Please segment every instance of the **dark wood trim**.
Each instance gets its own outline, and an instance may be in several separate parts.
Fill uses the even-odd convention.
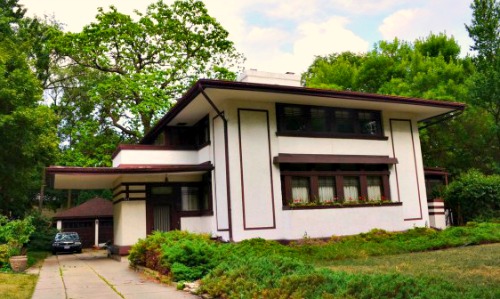
[[[344,176],[353,176],[368,175],[372,175],[389,176],[389,171],[367,171],[363,170],[357,171],[287,171],[283,170],[282,172],[281,170],[281,175],[300,176],[307,176],[305,177],[314,176],[335,176],[339,175]]]
[[[117,174],[139,174],[156,173],[179,172],[206,171],[211,171],[215,167],[209,161],[200,164],[178,165],[141,165],[137,164],[127,165],[129,164],[120,165],[120,167],[73,167],[51,166],[46,168],[46,172],[49,174],[77,174],[81,175],[90,174],[96,175]]]
[[[114,192],[113,197],[123,194],[131,194],[146,193],[146,190],[128,190],[128,186],[125,187],[127,187],[126,190],[122,190],[117,193],[115,193]]]
[[[243,223],[244,230],[254,230],[271,229],[275,229],[276,227],[275,205],[274,196],[273,179],[271,157],[271,144],[270,131],[269,114],[268,110],[255,109],[239,108],[238,111],[238,135],[239,149],[240,171],[241,183],[242,197],[242,201]],[[244,192],[244,179],[243,156],[242,149],[241,126],[241,111],[260,112],[265,113],[266,119],[266,124],[268,141],[269,167],[270,175],[271,193],[271,197],[272,219],[273,225],[264,227],[248,227],[246,221],[245,195]]]
[[[132,198],[124,199],[124,198],[113,201],[113,205],[117,204],[124,201],[146,201],[146,198],[141,197],[139,198]]]
[[[429,215],[445,215],[445,212],[429,212]]]
[[[433,199],[428,199],[427,202],[430,203],[435,202],[440,203],[444,203],[444,200],[440,198],[435,198]]]
[[[357,139],[374,140],[387,141],[389,137],[385,136],[378,136],[359,134],[345,134],[337,133],[315,132],[275,132],[276,136],[289,137],[293,137],[316,138],[325,138],[348,139]]]
[[[373,207],[383,207],[398,206],[402,206],[402,202],[388,202],[386,203],[377,203],[369,204],[371,203],[360,204],[356,204],[348,205],[350,204],[338,205],[334,205],[312,206],[299,206],[293,207],[287,206],[283,206],[283,210],[285,211],[294,210],[304,210],[325,209],[339,209],[352,208]]]
[[[291,163],[295,164],[302,163],[327,164],[397,164],[398,162],[397,158],[391,158],[388,156],[381,156],[359,155],[336,155],[314,154],[298,154],[280,153],[273,158],[273,163],[277,164],[284,163]]]
[[[180,211],[179,214],[180,217],[192,217],[209,216],[213,216],[214,214],[215,213],[211,210],[202,210],[198,211]]]

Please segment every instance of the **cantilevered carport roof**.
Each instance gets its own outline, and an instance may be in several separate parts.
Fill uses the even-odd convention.
[[[202,174],[214,169],[213,165],[209,162],[195,165],[121,165],[118,167],[75,167],[53,166],[45,168],[46,174],[47,184],[55,189],[108,189],[113,188],[116,181],[121,178],[130,179],[138,181],[164,182],[168,174],[182,174],[186,175],[193,174]]]
[[[417,121],[428,122],[436,118],[452,116],[464,110],[466,105],[462,103],[395,96],[346,91],[329,90],[290,86],[255,83],[214,80],[203,79],[196,82],[170,110],[149,132],[141,141],[142,144],[149,144],[160,134],[165,126],[183,124],[191,125],[206,115],[213,105],[219,108],[224,101],[245,100],[257,102],[268,102],[298,104],[303,104],[344,108],[363,109],[399,112],[406,113],[412,113]]]

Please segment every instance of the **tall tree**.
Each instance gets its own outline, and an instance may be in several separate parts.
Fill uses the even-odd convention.
[[[303,74],[302,79],[306,86],[350,90],[442,100],[469,102],[469,89],[476,70],[471,58],[459,58],[460,48],[454,39],[442,34],[430,34],[429,36],[410,43],[396,39],[392,42],[380,41],[369,53],[353,54],[348,52],[332,54],[324,57],[317,57],[306,73]],[[494,122],[482,108],[473,103],[461,117],[422,130],[421,136],[424,161],[427,166],[439,166],[448,168],[454,175],[474,167],[486,172],[497,172],[499,165],[498,151],[494,145]]]
[[[89,101],[93,104],[95,117],[107,128],[112,127],[125,139],[136,141],[149,131],[155,121],[168,110],[183,91],[199,77],[214,78],[234,78],[234,74],[228,70],[238,64],[242,58],[228,39],[228,32],[209,14],[202,1],[190,0],[177,0],[171,6],[160,1],[149,6],[145,14],[135,11],[136,18],[120,13],[113,5],[109,10],[99,9],[96,22],[86,26],[81,33],[69,33],[65,35],[59,47],[59,51],[70,59],[76,65],[98,76],[93,77],[87,76],[77,77],[79,86],[85,85]],[[67,97],[70,102],[74,99]]]
[[[21,38],[25,10],[19,5],[17,0],[0,1],[0,138],[1,142],[0,161],[0,213],[4,214],[21,215],[31,206],[31,202],[40,186],[42,169],[54,159],[57,152],[56,118],[50,109],[42,104],[42,86],[35,73],[28,57],[32,45]]]
[[[474,43],[470,50],[476,50],[477,54],[474,60],[478,71],[473,78],[473,84],[471,89],[470,98],[474,104],[483,108],[490,113],[493,118],[495,127],[497,140],[496,149],[500,153],[500,2],[493,0],[474,0],[471,7],[473,13],[472,20],[470,25],[466,25],[469,35],[473,39]]]

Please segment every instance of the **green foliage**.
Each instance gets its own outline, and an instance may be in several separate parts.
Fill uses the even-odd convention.
[[[491,219],[500,217],[500,175],[494,175],[486,176],[475,170],[472,170],[459,177],[450,184],[445,191],[444,198],[448,206],[452,209],[455,219],[455,223],[462,224],[477,219]]]
[[[0,215],[0,268],[5,267],[8,263],[8,258],[15,255],[24,254],[23,250],[29,241],[31,236],[35,230],[32,217],[27,217],[23,219],[12,220]]]
[[[464,227],[454,227],[441,231],[425,228],[416,228],[403,232],[389,232],[379,229],[353,236],[333,237],[329,240],[319,240],[307,239],[287,245],[261,239],[246,240],[239,243],[218,243],[209,239],[208,235],[199,235],[176,231],[166,233],[156,232],[134,245],[130,252],[129,259],[132,264],[146,266],[167,275],[178,281],[202,279],[200,293],[206,293],[214,297],[227,298],[454,298],[477,298],[485,295],[479,290],[457,285],[451,285],[443,281],[412,277],[400,274],[381,274],[373,275],[344,273],[315,268],[329,262],[344,259],[422,251],[493,242],[500,242],[500,223],[471,223]],[[185,283],[179,283],[177,287],[182,287]]]
[[[35,251],[51,251],[51,245],[55,235],[58,231],[52,224],[51,218],[44,216],[37,211],[33,211],[30,215],[32,218],[32,223],[35,229],[30,238],[28,245],[28,252]]]
[[[125,140],[136,142],[150,129],[154,122],[168,110],[178,96],[200,77],[234,79],[234,74],[229,70],[238,65],[242,58],[228,39],[228,33],[208,12],[203,2],[194,0],[178,0],[169,5],[161,1],[151,4],[145,13],[135,12],[136,18],[120,13],[113,5],[107,10],[100,8],[95,22],[85,26],[81,33],[66,33],[57,46],[58,53],[72,60],[80,72],[73,72],[77,80],[66,89],[71,93],[71,89],[83,91],[92,108],[91,117],[102,132],[111,129]],[[82,95],[79,91],[77,94],[65,94],[63,101],[79,110],[79,105],[87,105],[77,100]],[[71,120],[70,114],[64,114]]]
[[[176,281],[185,280],[195,280],[204,276],[214,267],[217,262],[216,249],[217,244],[211,241],[209,235],[203,235],[193,234],[183,231],[160,232],[156,231],[145,239],[142,239],[131,248],[128,258],[132,265],[144,266],[169,276]]]
[[[496,141],[494,149],[497,153],[500,152],[500,49],[500,2],[493,0],[474,0],[471,5],[472,13],[472,17],[471,24],[466,27],[470,37],[474,40],[474,45],[470,47],[477,52],[474,62],[478,71],[472,78],[473,83],[470,89],[470,99],[473,104],[483,108],[490,114],[494,121],[494,126]],[[497,162],[497,174],[500,167]],[[497,160],[500,160],[500,156],[497,155]]]
[[[43,167],[51,163],[56,156],[58,143],[56,133],[56,118],[51,109],[41,104],[42,98],[42,85],[33,71],[30,57],[32,49],[32,44],[24,38],[24,10],[16,3],[19,1],[6,1],[0,11],[0,63],[0,138],[2,142],[2,150],[0,154],[0,214],[11,214],[15,216],[22,216],[31,206],[30,202],[40,185],[42,171]]]
[[[448,101],[468,102],[468,109],[459,117],[421,130],[422,151],[425,165],[444,167],[454,176],[473,167],[478,168],[487,173],[500,173],[500,151],[496,137],[499,121],[485,105],[481,105],[471,97],[471,90],[475,85],[478,65],[471,57],[459,58],[460,48],[455,39],[444,34],[431,34],[425,38],[418,39],[411,43],[396,39],[391,42],[381,41],[369,52],[356,54],[349,52],[337,53],[317,57],[302,77],[303,83],[309,87],[326,88],[357,91]],[[491,73],[483,78],[490,83],[476,90],[477,92],[498,94],[498,89],[492,85],[498,85],[499,79]],[[497,95],[495,99],[500,99]]]

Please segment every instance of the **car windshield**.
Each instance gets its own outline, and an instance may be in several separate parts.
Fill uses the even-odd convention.
[[[55,238],[56,241],[72,241],[79,240],[79,236],[75,233],[71,234],[57,234]]]

